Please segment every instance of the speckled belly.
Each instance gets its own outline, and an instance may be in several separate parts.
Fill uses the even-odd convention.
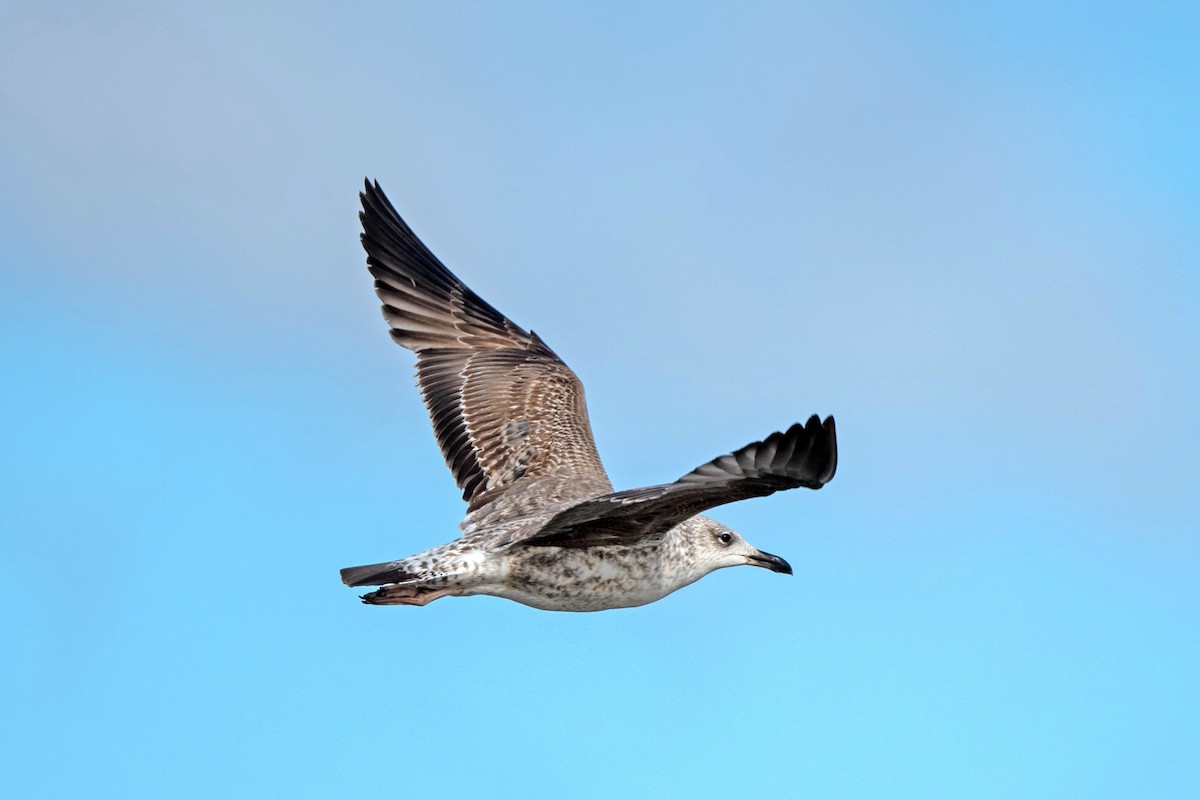
[[[507,576],[499,586],[491,586],[481,593],[492,594],[541,609],[560,611],[594,611],[642,605],[658,600],[683,585],[665,574],[659,547],[595,547],[584,549],[545,547],[529,547],[512,553]]]

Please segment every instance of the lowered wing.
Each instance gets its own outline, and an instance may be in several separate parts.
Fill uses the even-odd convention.
[[[821,421],[815,414],[803,425],[798,424],[704,464],[673,483],[623,491],[583,501],[556,514],[545,526],[518,544],[532,546],[585,547],[610,544],[630,544],[642,538],[659,535],[692,516],[716,506],[798,487],[819,489],[833,478],[837,464],[836,430],[833,416]]]

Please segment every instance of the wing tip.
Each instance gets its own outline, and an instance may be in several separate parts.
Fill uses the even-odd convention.
[[[818,414],[813,414],[803,423],[796,422],[780,435],[780,446],[771,466],[790,472],[794,469],[809,473],[807,477],[799,478],[799,485],[815,490],[823,488],[836,474],[838,456],[837,451],[836,422],[833,415],[827,415],[823,421]]]
[[[819,484],[813,488],[819,489],[832,480],[837,471],[838,453],[835,417],[829,414],[822,423],[815,414],[810,418],[809,423],[815,423],[815,427],[819,437],[817,441],[822,444],[825,451],[825,465],[817,477]]]

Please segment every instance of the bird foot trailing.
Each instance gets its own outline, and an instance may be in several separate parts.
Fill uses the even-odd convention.
[[[360,596],[363,603],[373,605],[398,605],[423,606],[442,597],[455,594],[454,590],[444,589],[434,590],[419,586],[400,584],[393,584]]]

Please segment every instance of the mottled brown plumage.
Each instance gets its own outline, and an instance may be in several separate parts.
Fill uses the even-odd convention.
[[[422,605],[445,595],[493,594],[551,610],[596,610],[649,603],[717,568],[745,563],[791,572],[785,561],[754,549],[732,531],[698,513],[721,504],[802,486],[818,490],[833,477],[837,462],[834,418],[808,420],[705,464],[671,484],[614,492],[596,451],[580,380],[541,338],[513,323],[456,278],[410,230],[376,184],[368,182],[362,196],[362,241],[392,338],[417,354],[417,378],[440,448],[469,507],[460,539],[401,560],[342,570],[347,585],[387,585],[363,598],[369,603]]]

